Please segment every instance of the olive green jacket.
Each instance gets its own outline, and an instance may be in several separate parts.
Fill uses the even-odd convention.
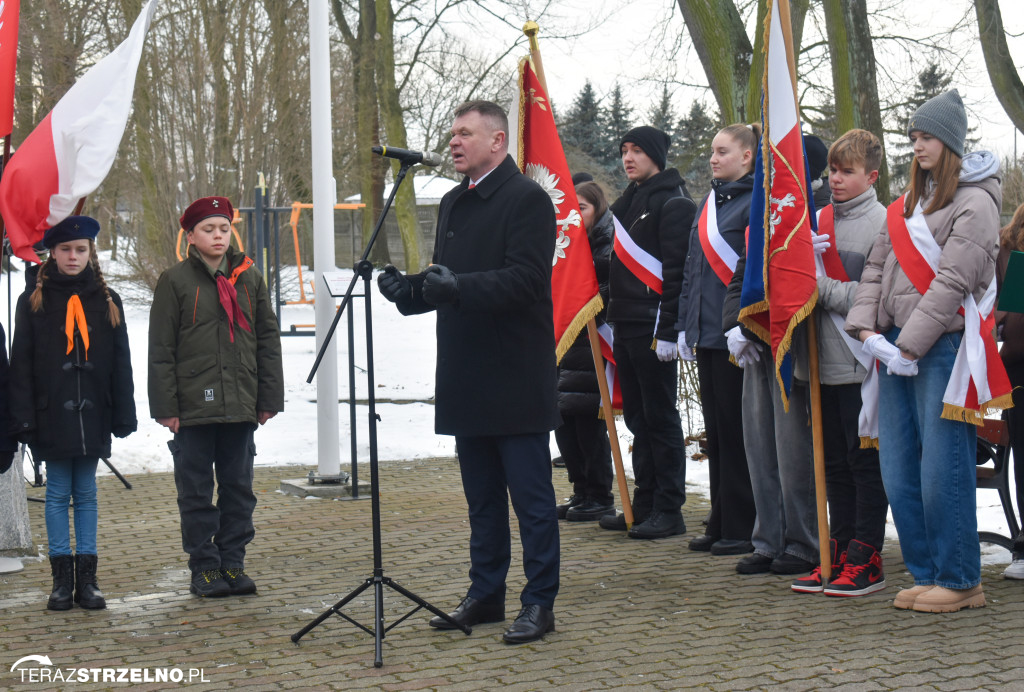
[[[257,411],[281,412],[284,406],[283,372],[279,329],[263,277],[244,254],[228,249],[228,279],[234,275],[239,304],[251,328],[249,332],[238,324],[234,324],[234,342],[230,336],[228,317],[220,302],[215,277],[193,247],[189,247],[188,258],[164,272],[160,277],[152,301],[149,328],[149,367],[148,386],[151,417],[156,418],[178,417],[182,426],[232,422],[257,422]]]

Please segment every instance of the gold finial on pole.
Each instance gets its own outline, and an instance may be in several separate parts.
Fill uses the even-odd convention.
[[[537,35],[540,29],[539,25],[531,20],[525,23],[523,27],[523,32],[529,39],[531,53],[540,49],[537,40]]]
[[[546,75],[545,75],[540,53],[539,44],[537,38],[540,28],[536,22],[530,20],[525,23],[523,27],[523,33],[528,37],[530,46],[531,59],[533,63],[534,71],[545,91],[547,91]]]

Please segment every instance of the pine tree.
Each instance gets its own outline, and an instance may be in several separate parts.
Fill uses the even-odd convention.
[[[601,111],[599,102],[591,82],[587,80],[584,86],[576,97],[563,122],[560,126],[560,130],[563,146],[574,147],[584,154],[593,158],[600,159],[603,146],[601,135]]]
[[[687,182],[688,189],[693,197],[698,198],[710,189],[711,174],[709,164],[711,143],[719,128],[716,120],[709,116],[701,102],[694,101],[688,114],[680,119],[675,129],[675,156],[669,160],[671,166],[676,167]]]
[[[632,108],[625,102],[620,85],[616,83],[608,97],[609,104],[604,113],[603,125],[601,129],[603,137],[601,162],[603,161],[607,175],[614,180],[616,187],[621,190],[625,187],[628,181],[622,168],[619,152],[619,143],[623,135],[634,126]]]
[[[910,164],[913,158],[912,145],[906,135],[906,126],[914,112],[926,101],[947,91],[952,81],[952,75],[947,74],[936,62],[932,61],[918,74],[918,83],[913,94],[906,103],[896,110],[896,131],[899,135],[894,145],[889,148],[893,153],[890,166],[893,195],[898,197],[909,182]],[[979,138],[971,136],[977,129],[969,126],[965,144],[965,153],[977,145]]]

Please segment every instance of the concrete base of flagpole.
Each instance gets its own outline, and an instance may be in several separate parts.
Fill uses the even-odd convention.
[[[370,482],[360,480],[358,484],[358,494],[354,496],[351,478],[342,483],[312,483],[307,477],[297,479],[285,479],[280,482],[280,489],[282,493],[302,498],[340,499],[347,500],[357,499],[361,500],[370,498]]]
[[[19,558],[0,557],[0,574],[10,574],[22,571],[24,568],[23,564]]]

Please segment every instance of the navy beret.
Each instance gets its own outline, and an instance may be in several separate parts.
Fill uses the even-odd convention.
[[[87,216],[70,216],[45,231],[42,241],[44,248],[51,249],[61,243],[82,239],[95,240],[100,229],[99,224],[95,219]]]

